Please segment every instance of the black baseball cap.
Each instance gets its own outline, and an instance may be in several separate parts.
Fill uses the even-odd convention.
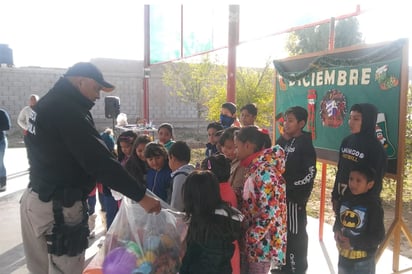
[[[110,92],[114,90],[115,86],[105,81],[101,72],[96,66],[91,63],[85,62],[79,62],[74,65],[68,69],[66,73],[65,72],[64,77],[77,76],[83,77],[90,78],[94,80],[99,84],[102,86],[102,90],[106,92]]]

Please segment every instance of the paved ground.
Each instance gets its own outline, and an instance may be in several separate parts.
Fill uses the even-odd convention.
[[[2,224],[0,228],[0,274],[24,274],[28,273],[25,263],[20,230],[19,201],[20,197],[28,182],[28,177],[27,173],[28,167],[25,148],[9,148],[6,153],[5,162],[8,172],[9,178],[6,191],[0,194],[0,208]],[[309,268],[307,274],[318,274],[337,273],[336,269],[337,261],[337,254],[330,225],[325,225],[324,229],[323,242],[319,242],[318,231],[319,223],[318,219],[309,218],[308,228],[309,238]],[[393,255],[391,251],[387,249],[383,254],[377,265],[377,274],[384,274],[393,273],[392,268]],[[97,219],[97,234],[95,239],[91,242],[86,254],[86,259],[90,259],[98,250],[97,246],[104,234],[100,219]],[[410,274],[412,271],[412,261],[400,256],[400,270],[408,269]]]

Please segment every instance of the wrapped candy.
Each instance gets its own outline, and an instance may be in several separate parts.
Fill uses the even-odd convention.
[[[166,234],[162,234],[164,235],[161,235],[160,241],[163,247],[164,246],[166,248],[171,248],[176,244],[174,240],[168,235]]]
[[[150,235],[144,239],[144,249],[147,250],[157,250],[159,248],[160,242],[161,240],[159,236],[154,235]]]
[[[132,241],[128,241],[127,243],[126,241],[126,247],[128,251],[129,249],[129,251],[134,253],[137,257],[139,257],[143,256],[143,252],[140,246],[136,243]]]
[[[132,274],[150,274],[152,271],[152,265],[150,263],[146,262],[145,262],[132,272],[134,273]]]
[[[137,258],[136,255],[125,247],[119,247],[110,251],[106,256],[103,263],[103,274],[131,274],[136,267]]]
[[[183,245],[182,243],[187,230],[187,226],[183,219],[181,214],[175,213],[169,209],[162,209],[159,214],[149,214],[138,204],[128,199],[124,199],[115,219],[106,235],[106,239],[103,246],[95,257],[85,269],[82,274],[176,274],[179,270],[181,263]],[[162,204],[162,208],[167,208],[167,204]]]

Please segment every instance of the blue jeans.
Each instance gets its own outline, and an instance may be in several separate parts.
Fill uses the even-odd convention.
[[[106,227],[107,231],[108,231],[118,211],[118,201],[116,201],[113,197],[113,196],[105,194],[103,198],[106,211]]]
[[[372,257],[366,260],[355,262],[346,262],[348,261],[343,262],[340,260],[338,264],[338,274],[375,274],[375,259],[373,255]]]
[[[0,141],[0,179],[1,177],[5,177],[7,176],[6,169],[4,163],[5,149],[6,151],[8,144],[7,139],[5,136],[4,139]]]

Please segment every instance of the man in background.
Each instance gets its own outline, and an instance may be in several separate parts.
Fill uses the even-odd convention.
[[[6,186],[7,176],[6,169],[4,163],[4,158],[5,152],[7,148],[8,143],[7,140],[6,132],[10,129],[11,125],[10,118],[8,114],[5,110],[1,109],[0,110],[0,192],[2,192],[6,190]]]
[[[39,96],[35,94],[31,94],[29,98],[29,104],[23,108],[20,112],[18,116],[17,122],[19,126],[23,129],[23,134],[26,135],[29,122],[29,118],[33,107],[37,102],[39,98]]]

